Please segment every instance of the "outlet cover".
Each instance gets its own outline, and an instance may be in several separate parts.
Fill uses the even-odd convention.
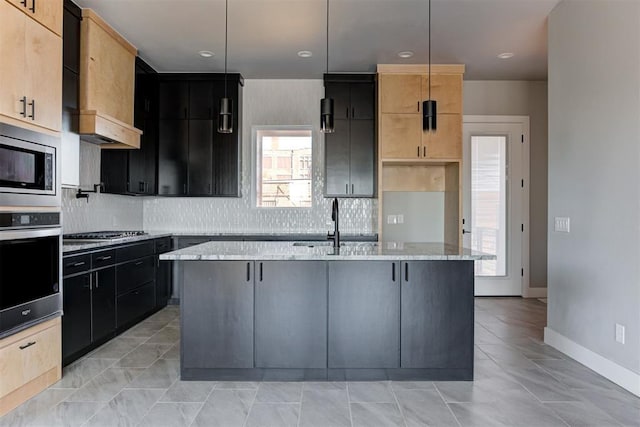
[[[616,342],[623,344],[625,344],[625,326],[620,324],[616,324],[615,327],[615,338]]]
[[[397,224],[397,216],[395,215],[388,215],[387,218],[387,224]]]
[[[400,224],[404,223],[404,216],[403,214],[399,214],[395,217],[397,217],[397,223]]]
[[[554,229],[556,232],[560,232],[569,233],[570,231],[570,218],[568,217],[555,217],[554,225]]]

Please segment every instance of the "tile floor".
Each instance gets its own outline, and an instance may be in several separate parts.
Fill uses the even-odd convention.
[[[544,344],[542,338],[546,317],[546,306],[542,301],[514,298],[484,298],[476,300],[476,327],[475,382],[308,382],[304,383],[184,382],[179,381],[179,310],[174,305],[166,308],[65,369],[62,380],[0,419],[1,426],[316,426],[640,426],[640,399]]]

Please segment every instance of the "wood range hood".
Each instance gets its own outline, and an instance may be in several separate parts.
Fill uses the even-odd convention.
[[[102,149],[136,149],[140,147],[141,131],[133,126],[134,101],[135,61],[138,50],[91,9],[82,9],[80,51],[79,132],[83,141],[100,144]]]

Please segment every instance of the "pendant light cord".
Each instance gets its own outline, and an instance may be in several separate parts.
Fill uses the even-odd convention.
[[[326,69],[327,75],[329,72],[329,0],[327,0],[326,11]]]
[[[225,72],[224,79],[225,93],[224,98],[227,98],[227,59],[228,53],[227,55],[228,49],[228,0],[225,0]]]
[[[431,100],[431,0],[428,0],[428,9],[429,13],[428,20],[428,45],[429,51],[428,62],[429,88],[428,93],[429,91],[429,100]]]

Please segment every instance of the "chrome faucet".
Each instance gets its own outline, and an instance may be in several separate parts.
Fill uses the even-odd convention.
[[[338,198],[334,198],[332,205],[332,213],[331,217],[334,222],[334,232],[327,235],[327,239],[333,241],[333,247],[339,249],[340,245],[339,219],[339,209]]]

